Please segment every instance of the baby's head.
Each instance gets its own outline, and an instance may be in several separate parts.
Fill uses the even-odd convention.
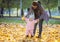
[[[33,21],[33,18],[29,18],[29,21]]]
[[[34,16],[30,15],[29,17],[29,21],[33,21],[34,20]]]

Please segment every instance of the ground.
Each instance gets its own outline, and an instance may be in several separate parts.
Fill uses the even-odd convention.
[[[0,42],[60,42],[60,24],[55,24],[51,25],[53,24],[47,24],[49,25],[43,24],[43,25],[42,38],[40,39],[35,37],[38,35],[38,28],[37,26],[36,35],[32,38],[30,37],[26,38],[25,36],[25,32],[26,30],[25,25],[12,23],[7,24],[9,23],[1,23],[0,26]]]

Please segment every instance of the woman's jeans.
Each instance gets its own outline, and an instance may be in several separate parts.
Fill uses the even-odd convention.
[[[38,37],[41,37],[42,29],[43,19],[40,19],[38,23],[35,23],[33,34],[34,32],[34,36],[35,34],[37,25],[39,22],[39,33]]]

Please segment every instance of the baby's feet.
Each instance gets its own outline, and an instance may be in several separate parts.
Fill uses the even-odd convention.
[[[26,38],[30,36],[26,35]]]
[[[32,38],[33,38],[32,34],[31,37]]]

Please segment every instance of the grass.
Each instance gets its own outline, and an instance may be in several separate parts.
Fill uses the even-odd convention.
[[[56,20],[50,19],[49,22],[51,24],[60,24],[60,20]]]
[[[17,18],[0,18],[0,23],[17,23],[22,24],[26,24],[25,21],[22,20]],[[54,20],[50,19],[49,22],[49,24],[60,24],[60,20]],[[45,25],[45,20],[44,23]]]
[[[16,16],[18,15],[16,14],[10,14],[12,16]],[[9,16],[9,14],[4,14],[2,15],[5,16]],[[19,14],[18,14],[19,17],[21,15]]]
[[[55,18],[60,18],[60,16],[51,16]]]
[[[16,23],[23,24],[24,23],[25,25],[25,21],[21,20],[22,19],[12,18],[0,18],[0,23]]]

